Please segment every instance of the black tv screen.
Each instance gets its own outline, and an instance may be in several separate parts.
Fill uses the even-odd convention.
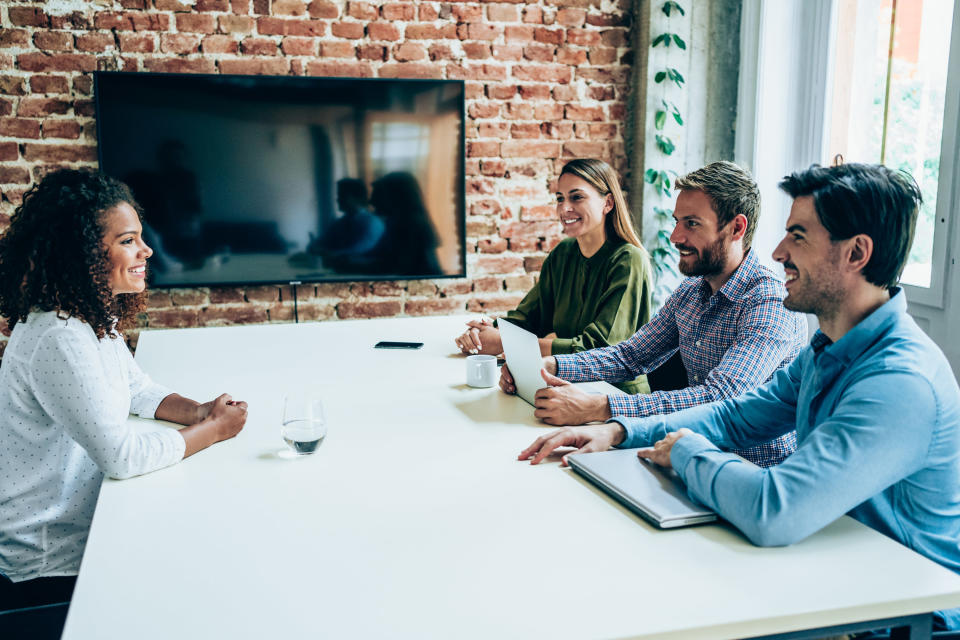
[[[379,280],[465,276],[464,201],[464,86],[462,81],[162,74],[99,72],[94,75],[100,170],[128,183],[143,211],[145,239],[155,251],[148,265],[151,285],[167,287],[359,280]]]

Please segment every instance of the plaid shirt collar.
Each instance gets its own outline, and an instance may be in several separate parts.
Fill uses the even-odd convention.
[[[717,293],[732,302],[739,302],[743,300],[751,285],[761,273],[761,269],[753,250],[748,250],[743,260],[730,277]],[[703,276],[697,276],[700,280],[700,288],[703,300],[707,300],[713,295],[712,289]]]

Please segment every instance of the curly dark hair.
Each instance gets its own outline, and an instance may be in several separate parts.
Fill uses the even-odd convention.
[[[8,230],[0,238],[0,314],[6,317],[11,329],[32,311],[57,311],[61,317],[74,317],[90,325],[99,339],[107,335],[115,338],[114,327],[121,330],[133,326],[137,313],[145,308],[146,293],[113,295],[109,282],[109,258],[104,242],[103,213],[125,201],[141,214],[129,188],[120,181],[89,169],[62,169],[50,173],[28,191],[12,216]]]

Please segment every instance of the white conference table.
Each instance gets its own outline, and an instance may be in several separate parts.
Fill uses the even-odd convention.
[[[65,639],[401,637],[430,638],[728,638],[764,635],[921,613],[960,605],[960,577],[845,516],[800,544],[784,548],[757,548],[727,524],[658,531],[554,461],[534,467],[516,460],[517,453],[545,430],[522,399],[464,385],[465,360],[452,349],[464,317],[446,317],[151,331],[141,333],[136,359],[155,380],[202,401],[226,391],[250,404],[244,432],[165,470],[126,481],[104,481],[64,634]],[[285,458],[279,431],[283,391],[307,385],[326,402],[330,427],[326,441],[313,456]],[[425,341],[422,350],[374,350],[377,340]]]

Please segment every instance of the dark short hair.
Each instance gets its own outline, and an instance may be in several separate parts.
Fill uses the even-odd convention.
[[[756,182],[748,171],[729,161],[717,161],[676,179],[674,188],[684,191],[701,191],[709,197],[718,218],[718,228],[722,228],[741,213],[747,218],[747,226],[743,240],[744,249],[749,249],[758,223],[760,212],[760,191]]]
[[[908,173],[895,171],[883,165],[852,163],[831,167],[813,165],[807,170],[792,173],[779,183],[779,187],[793,198],[812,196],[815,210],[820,221],[834,242],[845,240],[859,234],[867,235],[873,242],[873,253],[863,271],[864,278],[872,284],[886,288],[896,287],[907,260],[913,238],[922,195],[914,179]]]
[[[368,197],[366,184],[362,180],[354,178],[346,178],[339,180],[336,184],[339,195],[353,198],[360,201],[367,202]]]
[[[11,328],[19,321],[25,321],[31,310],[54,311],[90,324],[99,339],[112,331],[115,322],[120,329],[134,325],[137,312],[144,308],[145,293],[113,295],[109,282],[108,252],[103,243],[103,213],[124,202],[137,208],[131,192],[123,182],[91,170],[62,169],[50,173],[28,191],[11,218],[9,228],[0,238],[0,315],[7,317]]]

